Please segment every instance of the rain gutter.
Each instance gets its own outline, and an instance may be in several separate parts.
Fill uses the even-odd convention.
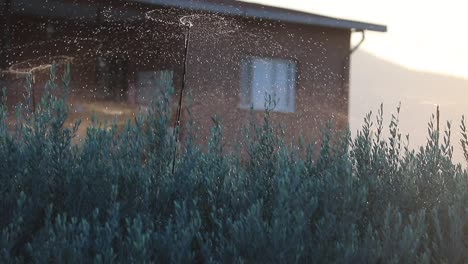
[[[387,28],[383,25],[372,24],[363,22],[348,20],[324,16],[308,13],[279,8],[267,7],[260,5],[242,3],[237,0],[236,5],[231,4],[196,1],[170,0],[133,0],[133,2],[138,2],[144,4],[155,5],[211,12],[229,15],[264,19],[294,23],[309,25],[321,26],[335,28],[363,30],[369,30],[382,32],[386,32]]]

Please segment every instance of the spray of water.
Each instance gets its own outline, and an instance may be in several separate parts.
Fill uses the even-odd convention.
[[[57,66],[69,64],[73,62],[74,58],[70,56],[45,56],[27,60],[18,63],[12,64],[6,72],[10,74],[13,74],[17,76],[34,75],[34,73],[44,71],[49,71],[52,65],[57,65]]]
[[[225,60],[223,52],[213,52],[211,59],[200,55],[186,47],[194,47],[194,51],[203,51],[203,49],[229,49],[236,57],[249,56],[280,56],[287,53],[283,41],[277,38],[275,30],[283,30],[279,24],[260,20],[247,20],[229,16],[202,13],[191,10],[159,8],[150,11],[139,9],[140,15],[123,19],[119,15],[114,18],[115,10],[105,10],[102,21],[97,21],[88,33],[89,27],[77,27],[77,30],[53,35],[51,39],[36,41],[11,47],[8,52],[13,61],[11,66],[5,71],[11,75],[19,75],[47,73],[52,63],[61,64],[70,63],[75,72],[73,76],[72,103],[78,113],[85,113],[95,101],[100,100],[95,110],[101,109],[104,115],[117,115],[127,118],[131,108],[133,116],[137,110],[132,104],[124,100],[112,101],[116,93],[110,93],[97,83],[101,77],[96,77],[95,72],[104,71],[104,77],[112,81],[117,78],[125,79],[124,87],[117,89],[118,96],[125,99],[126,87],[136,86],[137,75],[139,71],[173,70],[180,71],[183,65],[190,76],[196,73],[189,67]],[[310,42],[310,39],[301,39],[301,33],[290,38],[301,42],[304,50],[312,49],[326,52],[324,42]],[[335,78],[333,71],[322,66],[324,58],[317,56],[316,66],[317,76],[333,79]],[[62,48],[51,55],[46,51],[56,46]],[[32,51],[28,58],[21,54],[25,51]],[[109,69],[113,67],[118,71],[109,74]],[[204,76],[196,76],[201,80]],[[323,79],[316,82],[323,83]],[[183,45],[187,41],[189,45]]]

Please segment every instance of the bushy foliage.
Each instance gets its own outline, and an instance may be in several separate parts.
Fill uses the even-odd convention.
[[[31,80],[27,82],[25,103],[16,111],[17,121],[15,127],[8,127],[6,107],[0,109],[0,263],[308,263],[463,263],[468,260],[467,235],[468,214],[465,203],[468,197],[468,172],[452,161],[453,148],[450,141],[450,124],[443,135],[429,122],[427,144],[416,151],[409,150],[398,128],[398,115],[392,118],[389,128],[390,138],[384,137],[383,108],[378,111],[375,126],[371,113],[366,117],[361,131],[352,139],[349,132],[338,132],[329,127],[324,129],[319,150],[310,145],[285,143],[281,129],[270,123],[268,109],[262,124],[251,122],[245,130],[245,150],[232,151],[224,149],[222,126],[219,119],[215,117],[207,148],[200,148],[189,122],[184,141],[177,143],[169,131],[171,89],[159,95],[146,114],[138,116],[120,131],[115,124],[109,130],[96,121],[87,131],[85,140],[76,146],[71,142],[80,123],[69,129],[64,126],[67,115],[66,97],[70,80],[68,70],[59,82],[52,67],[51,78],[40,103],[33,112],[28,95],[31,89]],[[465,128],[462,120],[463,147],[468,146]]]

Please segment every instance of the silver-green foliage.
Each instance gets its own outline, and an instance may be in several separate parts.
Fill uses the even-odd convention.
[[[69,68],[58,83],[54,66],[43,97],[36,109],[31,108],[31,79],[27,79],[25,103],[16,111],[17,122],[14,127],[8,126],[6,107],[0,108],[0,263],[11,263],[255,263],[463,263],[468,261],[467,250],[468,213],[465,203],[468,197],[468,172],[453,162],[449,123],[442,141],[433,121],[429,123],[427,144],[416,151],[409,150],[398,128],[398,115],[392,117],[389,129],[390,138],[384,138],[383,109],[379,109],[374,127],[372,114],[366,116],[361,130],[353,140],[348,132],[336,132],[330,127],[324,128],[320,147],[287,144],[283,139],[284,131],[270,123],[270,110],[266,111],[263,123],[259,124],[252,120],[246,129],[244,147],[233,152],[224,149],[222,126],[219,118],[214,117],[211,135],[206,148],[200,148],[190,121],[187,125],[186,138],[179,144],[169,132],[172,86],[157,96],[147,114],[138,116],[121,130],[114,123],[109,130],[97,120],[88,128],[84,142],[78,145],[71,143],[80,122],[71,128],[64,127],[67,116],[66,98],[70,81]],[[463,147],[468,146],[464,124],[462,120]]]

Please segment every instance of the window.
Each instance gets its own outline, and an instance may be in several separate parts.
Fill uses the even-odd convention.
[[[161,94],[161,92],[165,92],[172,87],[173,73],[172,71],[141,71],[137,73],[136,80],[136,86],[135,101],[137,104],[144,105],[148,104],[155,95]]]
[[[262,58],[250,58],[243,61],[241,67],[241,99],[240,108],[250,108],[250,106],[257,110],[264,110],[266,97],[270,95],[276,104],[273,111],[284,112],[294,112],[296,76],[296,63],[290,60]]]
[[[162,70],[158,71],[141,71],[137,72],[136,77],[136,82],[135,89],[132,93],[131,97],[133,97],[132,102],[136,103],[145,114],[148,109],[154,98],[161,98],[162,95],[169,92],[170,89],[173,89],[173,82],[174,72],[171,70]],[[170,136],[174,135],[174,128],[173,123],[169,123],[169,126],[167,132]],[[174,117],[175,113],[172,113]]]
[[[97,84],[103,94],[99,94],[99,96],[105,98],[119,101],[123,101],[127,92],[128,80],[128,73],[129,59],[122,56],[107,54],[97,58],[97,69],[96,67],[97,75]]]

